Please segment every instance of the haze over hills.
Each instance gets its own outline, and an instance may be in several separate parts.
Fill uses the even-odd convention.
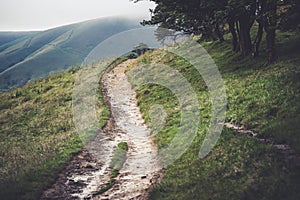
[[[30,80],[40,78],[45,76],[52,72],[66,69],[72,66],[81,64],[83,60],[89,53],[93,49],[102,41],[115,34],[127,30],[140,27],[139,21],[119,18],[102,18],[60,27],[44,31],[34,32],[0,32],[0,90],[7,90],[11,88],[21,86],[25,84]]]
[[[1,51],[6,48],[10,45],[11,45],[11,42],[15,42],[21,39],[23,39],[23,37],[29,36],[37,32],[0,32],[0,49]]]

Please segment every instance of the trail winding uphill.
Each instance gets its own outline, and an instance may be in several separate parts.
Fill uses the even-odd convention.
[[[158,179],[160,168],[156,154],[157,150],[153,144],[149,136],[150,132],[145,124],[137,105],[135,91],[131,89],[131,86],[127,79],[125,72],[126,69],[131,60],[128,60],[117,67],[103,77],[104,84],[108,97],[110,98],[111,110],[117,127],[123,130],[123,134],[117,135],[116,140],[128,142],[129,150],[127,160],[120,171],[120,175],[118,180],[111,190],[110,190],[103,194],[110,199],[135,199],[133,198],[145,199],[145,191]]]
[[[103,91],[105,91],[105,96],[110,106],[112,114],[112,118],[103,131],[99,131],[98,135],[88,144],[94,148],[83,149],[79,154],[75,156],[63,173],[62,172],[54,185],[42,194],[42,199],[119,199],[147,199],[147,192],[152,185],[159,181],[161,170],[157,155],[157,150],[150,137],[150,132],[143,119],[137,105],[136,94],[128,81],[125,71],[132,60],[127,60],[116,67],[107,73],[103,75],[102,82]],[[127,142],[129,148],[127,154],[126,160],[117,177],[115,182],[109,190],[99,195],[92,195],[96,192],[102,189],[107,185],[110,180],[111,169],[109,167],[113,154],[114,149],[119,142]],[[95,157],[94,155],[100,155]]]

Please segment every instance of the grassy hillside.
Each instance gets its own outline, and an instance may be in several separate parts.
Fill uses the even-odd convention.
[[[23,37],[20,41],[16,42],[10,43],[10,46],[8,46],[4,49],[1,51],[0,56],[1,67],[0,68],[1,72],[14,65],[24,60],[25,58],[52,41],[68,30],[68,27],[63,27],[61,28],[57,28],[49,31],[39,32],[35,33],[37,34],[33,34],[28,37]]]
[[[225,83],[228,101],[228,108],[226,121],[237,124],[241,124],[259,134],[257,138],[244,135],[238,135],[233,130],[225,128],[215,148],[205,159],[198,159],[198,153],[208,128],[210,113],[210,106],[209,95],[206,85],[195,69],[183,59],[161,50],[149,52],[139,58],[135,64],[155,62],[165,64],[181,72],[196,91],[200,103],[201,121],[196,138],[188,150],[181,158],[167,168],[163,181],[151,190],[151,199],[299,199],[300,173],[299,165],[293,156],[284,154],[271,145],[260,141],[259,138],[271,138],[277,143],[289,144],[299,156],[300,150],[299,146],[300,138],[299,131],[300,95],[299,91],[300,85],[300,37],[294,33],[278,33],[279,60],[276,64],[263,68],[264,59],[253,60],[249,58],[242,58],[231,52],[229,39],[223,43],[212,42],[203,44],[215,60],[220,70]],[[29,84],[24,87],[0,94],[0,175],[0,197],[6,199],[38,199],[41,191],[55,181],[56,175],[68,161],[73,153],[78,152],[83,145],[75,131],[72,113],[72,91],[75,78],[79,71],[74,69]],[[160,148],[168,143],[174,137],[180,122],[180,114],[178,108],[178,102],[173,94],[167,89],[157,85],[146,85],[138,89],[137,94],[140,107],[146,121],[150,124],[149,109],[154,104],[163,105],[165,110],[168,115],[166,125],[155,138],[156,142]],[[108,110],[104,105],[100,94],[99,99],[100,113],[104,118],[108,116]]]
[[[62,169],[69,160],[72,154],[78,152],[82,147],[82,143],[77,133],[73,123],[72,108],[72,95],[75,78],[79,71],[73,68],[69,71],[53,75],[45,79],[29,84],[24,87],[0,94],[0,124],[1,126],[0,133],[0,196],[4,199],[38,199],[43,189],[49,186],[55,181],[57,173]],[[108,111],[103,103],[101,94],[99,97],[99,113],[103,118],[108,117]],[[105,121],[101,121],[102,125]]]
[[[97,46],[101,42],[113,35],[126,30],[139,27],[139,22],[132,20],[117,18],[103,18],[60,27],[44,31],[34,33],[26,37],[4,44],[0,48],[0,91],[24,85],[29,81],[49,75],[50,72],[56,72],[71,67],[69,66],[80,65],[93,48]],[[0,43],[1,41],[1,32],[0,34]]]
[[[0,32],[0,51],[1,51],[18,42],[25,39],[26,38],[37,32]]]
[[[258,199],[300,199],[299,189],[300,185],[300,168],[299,159],[281,152],[273,146],[260,141],[259,138],[270,138],[278,144],[289,144],[299,156],[300,128],[299,122],[300,116],[300,47],[300,36],[295,33],[278,33],[278,39],[279,59],[277,63],[267,67],[263,67],[264,59],[255,60],[248,58],[242,58],[231,51],[230,39],[222,43],[210,42],[203,44],[215,61],[220,70],[225,83],[228,101],[226,122],[240,124],[258,133],[258,138],[238,134],[233,130],[225,128],[216,146],[206,158],[198,159],[198,153],[208,128],[210,113],[209,93],[204,82],[195,69],[184,60],[170,53],[160,51],[148,52],[137,61],[136,65],[148,63],[158,63],[165,64],[179,71],[189,81],[196,92],[200,102],[201,122],[194,142],[181,158],[167,168],[166,173],[161,183],[156,186],[151,192],[151,199]],[[166,125],[155,137],[156,142],[160,148],[169,143],[178,129],[180,117],[178,106],[175,96],[167,89],[158,85],[144,85],[137,90],[138,101],[147,124],[151,122],[148,112],[152,105],[159,104],[164,106],[165,111],[168,115]]]

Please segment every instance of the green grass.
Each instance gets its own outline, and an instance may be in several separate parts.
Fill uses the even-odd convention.
[[[211,105],[209,99],[209,95],[205,83],[195,69],[183,59],[172,54],[159,50],[153,52],[149,52],[138,59],[136,65],[148,63],[158,63],[165,64],[179,71],[191,84],[198,97],[201,118],[197,136],[188,150],[175,162],[167,168],[164,178],[150,193],[150,199],[299,199],[300,174],[299,167],[281,157],[279,152],[272,146],[261,142],[257,139],[247,136],[236,136],[233,130],[225,128],[216,146],[208,156],[202,160],[198,158],[198,153],[207,131],[210,120]],[[289,144],[298,154],[300,151],[299,147],[300,137],[299,131],[300,95],[299,91],[300,81],[300,37],[294,33],[286,33],[278,32],[278,49],[279,59],[277,63],[263,68],[265,51],[262,51],[261,57],[255,60],[248,58],[244,58],[232,52],[229,39],[223,43],[215,42],[208,42],[203,44],[217,64],[224,80],[228,100],[226,121],[243,125],[247,128],[259,133],[258,137],[272,138],[279,143],[283,142]],[[178,108],[178,102],[173,94],[166,88],[153,84],[141,86],[137,91],[138,103],[147,123],[151,126],[151,120],[148,112],[152,105],[158,104],[162,105],[168,115],[165,127],[154,137],[159,148],[169,144],[179,128],[180,112]],[[264,41],[261,48],[265,47]]]
[[[9,92],[0,93],[0,122],[1,126],[0,135],[0,196],[4,199],[38,199],[44,189],[48,187],[55,182],[57,175],[69,161],[73,154],[77,153],[82,148],[83,144],[79,137],[73,124],[72,103],[72,93],[75,79],[79,70],[74,68],[70,70],[50,76],[48,78],[31,83],[22,88],[16,89]],[[102,95],[99,93],[97,105],[98,115],[101,115],[100,126],[104,125],[105,121],[109,115],[108,108],[104,105]]]
[[[22,86],[35,79],[43,78],[49,75],[49,74],[68,69],[72,66],[81,64],[91,51],[100,43],[113,35],[123,31],[138,27],[137,23],[133,20],[127,20],[123,18],[113,18],[101,19],[97,19],[59,27],[44,31],[34,33],[29,38],[25,37],[19,40],[0,46],[0,55],[6,48],[12,48],[10,53],[2,54],[0,58],[0,73],[13,66],[16,67],[1,75],[0,82],[0,91],[5,91]],[[43,50],[44,48],[48,49],[40,54],[36,54],[38,50]],[[29,57],[35,54],[37,55],[28,59]],[[23,60],[27,61],[22,63]],[[19,63],[19,65],[14,65]]]
[[[94,196],[102,194],[112,188],[116,181],[115,177],[116,178],[119,174],[119,171],[122,167],[126,160],[126,157],[128,149],[128,144],[125,142],[120,142],[114,152],[111,162],[109,166],[112,170],[110,176],[110,180],[108,184],[107,184],[102,188],[98,191],[93,194]]]
[[[113,169],[112,176],[110,177],[115,178],[116,176],[116,175],[118,172],[122,167],[126,159],[126,155],[128,150],[128,146],[126,142],[120,142],[117,146],[116,150],[115,151],[110,164],[110,168]]]
[[[175,162],[167,168],[164,178],[151,192],[151,199],[299,199],[300,174],[299,169],[293,163],[285,161],[272,146],[260,142],[255,138],[244,136],[236,136],[232,130],[225,128],[215,148],[205,159],[199,160],[198,153],[209,126],[211,106],[206,85],[195,69],[184,60],[169,53],[158,51],[151,51],[139,58],[138,63],[163,63],[179,71],[188,81],[196,92],[199,102],[200,120],[197,136],[188,150]],[[83,145],[76,132],[72,119],[72,90],[78,70],[69,70],[29,84],[24,87],[0,94],[0,126],[0,196],[4,199],[38,199],[42,191],[54,182],[59,171],[61,171],[73,154],[79,151]],[[284,33],[278,32],[278,49],[279,59],[277,63],[263,68],[265,51],[262,51],[262,57],[255,60],[248,58],[243,58],[231,51],[229,39],[223,43],[213,42],[203,44],[218,65],[225,83],[228,101],[228,108],[226,121],[243,125],[247,128],[258,132],[260,137],[274,138],[276,142],[283,142],[289,144],[298,154],[300,150],[299,121],[300,106],[299,102],[300,70],[300,37],[294,33]],[[167,115],[165,127],[156,135],[155,140],[160,149],[170,142],[178,130],[180,121],[180,112],[177,100],[170,90],[158,85],[153,84],[143,86],[137,90],[138,102],[146,122],[150,124],[151,120],[148,112],[152,105],[159,104],[163,106]],[[128,148],[126,143],[119,143],[110,167],[117,169],[123,165],[125,156],[119,156]],[[109,115],[108,109],[104,106],[102,96],[99,92],[99,100],[97,104],[98,116],[102,116],[99,123],[103,125]],[[113,171],[111,181],[101,193],[108,190],[114,183],[114,178],[118,175],[118,171]],[[262,48],[266,47],[263,42]]]
[[[260,58],[257,60],[236,58],[230,50],[227,44],[214,44],[206,46],[219,67],[222,73],[227,89],[228,106],[227,119],[229,121],[242,124],[247,128],[255,130],[263,137],[273,137],[279,142],[289,143],[299,154],[300,150],[299,145],[300,140],[299,127],[299,123],[294,123],[299,121],[300,107],[300,95],[299,91],[300,85],[300,57],[300,48],[298,47],[300,43],[300,39],[298,35],[294,33],[287,33],[277,32],[277,42],[279,58],[277,63],[268,67],[263,67],[264,60]],[[221,52],[218,51],[220,46]]]

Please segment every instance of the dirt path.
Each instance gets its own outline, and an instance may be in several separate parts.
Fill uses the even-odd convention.
[[[129,60],[122,63],[108,73],[103,75],[102,82],[102,88],[105,92],[106,99],[109,103],[111,108],[112,118],[104,130],[99,132],[97,136],[88,145],[88,150],[85,149],[73,158],[68,167],[60,175],[56,183],[49,189],[43,193],[42,199],[124,199],[146,199],[148,190],[153,184],[159,180],[161,173],[161,168],[158,161],[156,148],[149,137],[150,131],[145,124],[137,105],[135,91],[131,87],[124,72],[128,65],[133,61]],[[127,142],[129,147],[126,160],[115,183],[111,189],[98,196],[91,195],[102,188],[109,182],[111,170],[109,166],[113,153],[114,148],[121,141]],[[93,155],[98,155],[96,159]]]
[[[102,195],[103,196],[108,199],[145,199],[145,191],[158,179],[160,172],[160,167],[157,158],[157,150],[149,137],[150,133],[142,117],[137,104],[135,91],[131,89],[131,86],[127,79],[125,72],[126,68],[132,61],[128,60],[117,67],[103,77],[104,87],[107,91],[107,95],[110,99],[111,111],[117,127],[122,130],[123,133],[116,136],[116,141],[123,141],[127,142],[129,146],[129,150],[127,154],[127,159],[123,167],[120,171],[120,175],[116,183],[113,188]],[[101,196],[95,199],[102,199]]]

